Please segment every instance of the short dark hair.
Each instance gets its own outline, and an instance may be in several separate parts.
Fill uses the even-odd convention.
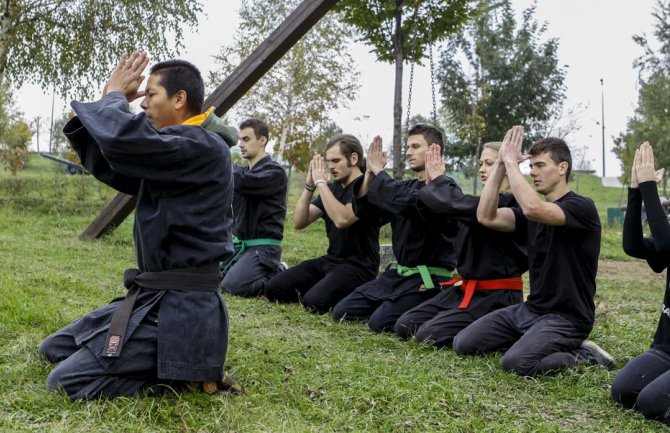
[[[440,147],[442,153],[444,150],[443,134],[439,129],[431,125],[425,124],[417,124],[408,131],[408,137],[412,135],[422,135],[428,143],[430,145],[434,143],[438,144]]]
[[[326,151],[335,145],[339,143],[339,148],[342,154],[346,157],[349,164],[351,164],[350,160],[353,153],[358,154],[358,160],[357,165],[361,171],[365,171],[365,162],[362,145],[356,137],[350,134],[337,134],[327,143],[325,149]]]
[[[187,105],[190,111],[194,113],[201,113],[204,100],[204,83],[200,71],[192,63],[182,60],[171,60],[160,62],[152,66],[150,73],[160,75],[160,83],[166,90],[168,97],[171,97],[180,90],[184,90],[187,95]]]
[[[269,141],[269,129],[266,123],[259,119],[253,118],[249,118],[240,123],[239,128],[241,130],[247,128],[252,128],[257,139],[261,137],[265,137]]]
[[[539,140],[532,145],[528,152],[531,156],[535,156],[547,152],[551,158],[557,165],[563,162],[568,162],[568,168],[566,174],[566,182],[570,179],[570,175],[572,170],[572,164],[571,153],[569,148],[565,141],[559,138],[552,137],[548,137]]]

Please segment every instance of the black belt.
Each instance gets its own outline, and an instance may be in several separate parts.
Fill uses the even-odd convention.
[[[200,267],[156,272],[141,272],[137,269],[127,269],[124,274],[124,285],[128,290],[125,299],[121,301],[114,313],[107,334],[102,356],[112,358],[119,357],[120,355],[128,325],[137,297],[142,290],[172,290],[217,292],[220,281],[220,274],[218,264],[214,263]]]

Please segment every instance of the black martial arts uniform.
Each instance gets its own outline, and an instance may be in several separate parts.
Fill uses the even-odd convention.
[[[222,290],[231,294],[249,297],[262,294],[267,281],[278,272],[282,251],[280,243],[282,239],[286,212],[287,177],[283,168],[268,155],[257,162],[252,168],[233,166],[234,182],[233,213],[234,218],[233,233],[239,240],[240,248],[229,261],[223,260],[225,273],[221,284]]]
[[[415,335],[418,341],[450,347],[456,334],[476,320],[490,312],[523,301],[521,276],[528,268],[528,259],[525,246],[525,237],[493,230],[478,223],[476,216],[479,197],[464,194],[452,178],[440,175],[419,192],[419,207],[440,215],[447,220],[459,220],[459,231],[455,242],[457,257],[457,271],[462,280],[459,285],[445,286],[439,294],[402,315],[395,324],[394,331],[400,336],[407,339]],[[499,207],[517,206],[512,194],[500,194]]]
[[[595,316],[594,298],[596,289],[595,280],[600,249],[601,227],[598,213],[592,200],[570,191],[554,202],[565,213],[565,226],[555,226],[529,221],[518,206],[513,209],[518,233],[527,233],[527,245],[529,260],[530,294],[524,303],[497,310],[479,319],[459,333],[454,339],[453,346],[455,351],[462,354],[484,353],[509,348],[501,360],[502,369],[524,376],[530,376],[580,364],[593,364],[597,361],[590,356],[590,351],[579,347],[591,331]]]
[[[86,167],[95,177],[123,193],[137,195],[134,230],[138,271],[126,272],[125,283],[128,288],[134,287],[139,293],[120,341],[107,338],[113,315],[125,298],[119,298],[79,319],[46,339],[40,347],[40,353],[52,362],[58,362],[46,381],[49,388],[63,388],[72,399],[133,395],[142,387],[158,382],[185,381],[221,381],[227,346],[228,319],[225,304],[218,293],[218,261],[232,250],[231,234],[232,174],[230,151],[223,138],[198,126],[176,125],[154,130],[144,113],[132,114],[124,94],[114,92],[93,103],[72,102],[76,116],[65,125],[64,132]],[[180,287],[180,290],[154,290],[156,285],[168,288]]]
[[[666,423],[670,421],[670,275],[667,275],[664,297],[656,332],[649,350],[630,361],[617,375],[612,385],[611,392],[613,400],[629,408],[635,407],[647,418],[660,420]],[[651,181],[640,183],[639,188],[629,188],[627,208],[624,221],[623,240],[624,251],[630,256],[646,260],[653,271],[659,273],[666,269],[670,263],[670,225],[659,199],[656,182]],[[641,220],[642,201],[644,202],[651,234],[651,238],[644,238]]]
[[[372,179],[367,196],[355,200],[355,209],[358,214],[370,206],[376,207],[387,214],[390,219],[392,228],[392,245],[398,268],[385,271],[380,277],[361,286],[335,306],[333,313],[335,320],[366,320],[371,329],[377,331],[391,331],[396,321],[403,313],[420,304],[438,293],[434,288],[440,282],[449,280],[456,263],[456,258],[453,244],[457,229],[456,223],[447,221],[429,212],[420,213],[417,207],[420,190],[425,186],[425,182],[414,180],[398,181],[393,179],[385,172],[381,172]],[[422,284],[428,288],[421,288]]]
[[[386,219],[373,209],[358,215],[359,220],[347,228],[338,229],[327,213],[320,197],[318,197],[311,203],[321,210],[329,243],[327,255],[305,261],[296,266],[278,274],[267,283],[265,293],[268,299],[283,302],[301,302],[309,310],[322,313],[328,312],[335,304],[357,287],[375,277],[379,267],[379,231]],[[330,183],[328,187],[338,201],[345,205],[352,202],[354,193],[364,176],[361,176],[344,187],[338,183]]]

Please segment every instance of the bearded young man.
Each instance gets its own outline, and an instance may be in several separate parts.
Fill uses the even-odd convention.
[[[288,180],[284,169],[265,152],[269,136],[269,128],[262,120],[250,118],[242,122],[239,127],[239,144],[242,157],[248,161],[248,167],[233,166],[234,184],[233,211],[234,220],[233,233],[236,237],[235,241],[236,253],[225,260],[221,265],[224,276],[221,285],[223,291],[232,294],[247,297],[257,296],[263,293],[265,285],[269,279],[279,272],[282,249],[281,248],[286,211],[287,184]]]
[[[444,221],[444,217],[428,212],[420,212],[418,208],[419,192],[426,186],[426,175],[425,156],[431,144],[439,146],[441,153],[443,146],[442,133],[433,126],[418,124],[408,131],[406,158],[410,169],[417,174],[414,180],[394,180],[384,170],[387,160],[382,148],[381,138],[377,137],[369,149],[367,170],[355,204],[356,215],[375,210],[385,215],[391,224],[393,253],[397,261],[396,269],[386,270],[380,277],[361,286],[335,306],[333,313],[335,320],[347,320],[366,321],[373,331],[392,331],[397,320],[402,314],[436,295],[439,291],[434,289],[439,283],[450,280],[456,261],[454,249],[454,239],[457,232],[456,222]]]
[[[277,275],[266,284],[265,293],[268,299],[283,302],[300,302],[309,310],[321,313],[327,312],[340,300],[361,284],[375,277],[379,264],[379,230],[383,222],[376,212],[355,215],[352,208],[355,188],[360,183],[365,165],[362,146],[356,137],[348,134],[341,134],[332,138],[326,147],[325,161],[330,170],[332,182],[328,183],[324,169],[324,159],[319,155],[314,156],[310,164],[304,190],[296,205],[293,217],[293,224],[296,229],[305,228],[321,217],[324,221],[329,242],[327,254],[304,262]],[[312,200],[313,192],[319,191],[319,197]]]
[[[89,103],[71,102],[76,116],[65,125],[64,132],[86,168],[98,179],[124,193],[137,196],[134,231],[138,269],[128,269],[123,277],[128,294],[88,314],[45,339],[40,347],[40,354],[56,365],[47,379],[48,389],[63,389],[71,399],[109,398],[134,395],[141,389],[156,384],[185,385],[192,389],[202,387],[207,393],[230,388],[232,384],[222,372],[227,349],[228,318],[224,301],[218,293],[220,259],[232,251],[231,226],[232,171],[229,148],[237,139],[236,129],[223,126],[210,110],[201,114],[204,94],[204,85],[199,71],[190,63],[179,60],[158,63],[152,67],[145,91],[138,91],[148,59],[146,53],[134,52],[128,57],[123,55],[108,81],[99,101]],[[129,110],[129,102],[143,96],[142,113],[134,114]]]

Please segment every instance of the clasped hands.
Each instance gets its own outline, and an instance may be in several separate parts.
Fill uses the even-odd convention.
[[[522,148],[524,136],[524,128],[520,125],[515,125],[507,131],[505,136],[503,139],[498,155],[498,161],[506,164],[517,165],[524,161],[530,159],[530,155],[526,155],[522,154]]]
[[[638,188],[641,182],[651,181],[660,182],[663,178],[665,169],[655,170],[655,162],[652,148],[649,142],[643,142],[635,152],[634,160],[632,165],[631,176],[631,188]]]
[[[313,156],[313,157],[310,161],[306,180],[306,184],[311,186],[315,186],[321,183],[327,183],[329,180],[329,175],[325,171],[325,160],[322,155],[316,155]]]
[[[388,161],[387,153],[383,151],[382,138],[378,135],[374,137],[373,142],[369,145],[367,155],[366,161],[366,165],[367,171],[375,175],[384,170],[384,169]]]

